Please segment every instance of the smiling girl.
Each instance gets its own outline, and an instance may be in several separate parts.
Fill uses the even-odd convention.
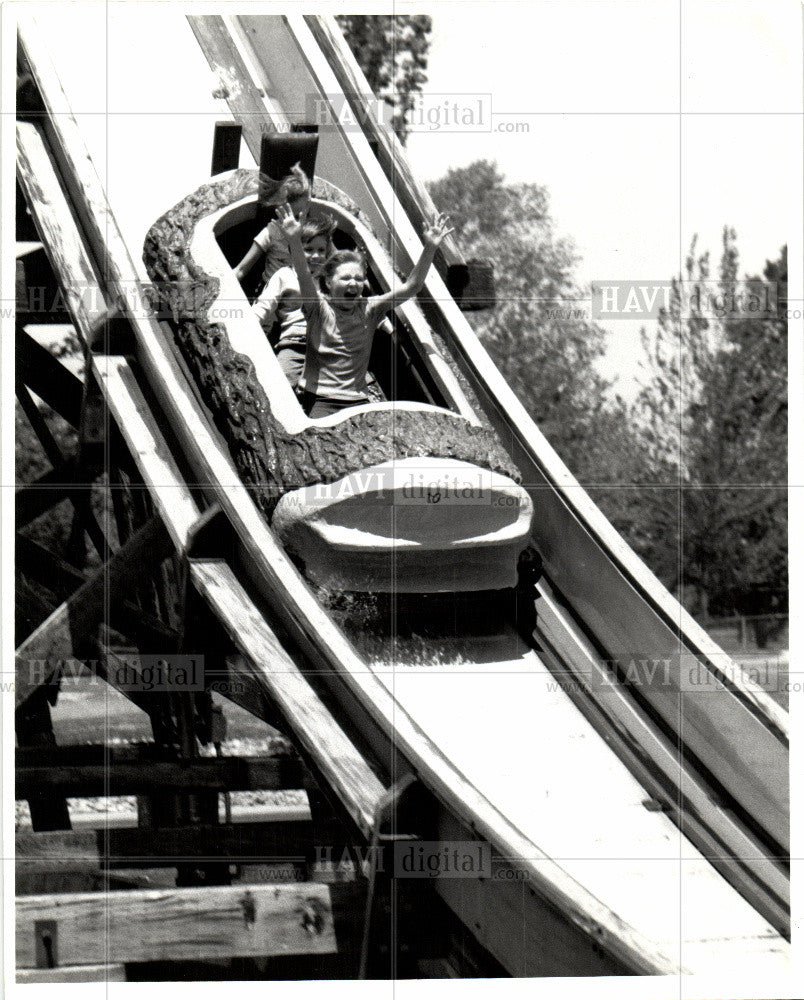
[[[340,250],[331,255],[324,266],[323,278],[328,294],[322,295],[310,271],[301,242],[301,225],[287,206],[278,206],[277,219],[287,237],[293,263],[299,279],[303,310],[307,320],[307,345],[305,363],[299,386],[304,392],[302,403],[306,413],[313,418],[325,417],[347,407],[369,402],[365,381],[374,332],[384,315],[420,292],[439,245],[451,231],[445,216],[439,215],[424,233],[422,253],[406,281],[393,291],[367,298],[363,296],[367,275],[364,257],[353,251]]]

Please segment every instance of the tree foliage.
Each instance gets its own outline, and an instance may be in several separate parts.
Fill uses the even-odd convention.
[[[656,337],[643,336],[649,379],[632,408],[613,394],[596,366],[605,349],[606,332],[586,317],[587,296],[574,279],[577,257],[571,243],[555,234],[545,189],[535,184],[509,184],[494,163],[479,161],[451,171],[429,186],[436,206],[450,215],[466,255],[494,261],[499,303],[493,311],[469,313],[468,318],[505,378],[557,451],[627,541],[693,612],[761,614],[785,608],[787,580],[787,400],[786,248],[746,290],[738,279],[739,264],[735,232],[726,228],[717,273],[711,277],[709,256],[692,244],[682,274],[672,281],[668,307],[660,312]],[[779,310],[760,317],[743,315],[731,305],[750,292],[759,300],[772,284],[780,286]]]
[[[608,384],[595,367],[605,348],[606,331],[588,320],[588,299],[573,277],[579,259],[570,241],[556,235],[550,215],[547,190],[533,183],[508,183],[494,163],[481,159],[466,167],[453,169],[429,187],[437,208],[449,215],[466,256],[490,259],[494,264],[498,303],[494,310],[470,313],[466,316],[512,389],[575,475],[586,482],[616,482],[625,472],[611,456],[628,456],[622,440],[628,431],[623,404],[607,396]]]
[[[431,17],[423,15],[341,15],[336,18],[353,53],[375,95],[389,104],[392,109],[391,126],[404,144],[408,133],[408,114],[414,106],[415,94],[420,93],[425,82],[432,26]]]
[[[639,421],[651,488],[646,489],[641,519],[651,527],[645,538],[643,556],[693,611],[761,613],[783,609],[787,580],[787,397],[786,248],[765,269],[764,278],[752,277],[750,289],[761,300],[772,301],[764,292],[777,284],[782,292],[777,310],[762,318],[746,317],[731,305],[749,293],[739,282],[736,234],[725,227],[717,276],[711,281],[708,254],[697,254],[694,240],[685,263],[684,280],[673,280],[669,307],[661,312],[654,342],[644,338],[652,378],[639,397],[634,416]],[[702,305],[713,301],[714,309]]]

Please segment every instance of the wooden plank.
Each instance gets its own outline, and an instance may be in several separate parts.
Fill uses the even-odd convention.
[[[87,252],[53,164],[37,127],[27,122],[17,122],[17,177],[23,189],[51,264],[71,313],[77,332],[86,345],[91,345],[97,329],[108,311],[108,305],[98,283],[94,267]]]
[[[97,892],[114,890],[147,889],[155,888],[164,883],[151,877],[154,872],[164,872],[170,886],[176,884],[170,868],[145,870],[135,875],[128,871],[113,872],[102,863],[95,865],[85,862],[76,867],[69,863],[55,861],[46,867],[39,863],[18,859],[15,868],[15,892],[16,896],[58,893]]]
[[[227,818],[225,807],[217,809],[220,821],[238,826],[255,823],[266,824],[296,822],[310,822],[311,814],[308,804],[285,805],[269,803],[254,805],[232,804]],[[134,829],[140,825],[147,809],[143,810],[143,803],[146,797],[142,796],[137,798],[137,803],[130,808],[120,809],[116,807],[114,811],[82,811],[72,810],[70,814],[72,829],[82,831],[96,831],[106,829]],[[334,840],[339,844],[346,838],[342,834]],[[320,824],[316,824],[315,830],[320,831]],[[319,832],[319,840],[326,839]],[[329,837],[327,843],[334,839]]]
[[[126,982],[125,965],[118,963],[110,964],[64,966],[51,969],[18,969],[16,973],[16,983],[21,984],[70,983],[112,982]]]
[[[108,760],[91,763],[70,762],[69,748],[62,748],[61,752],[53,754],[51,763],[28,767],[18,759],[16,770],[16,799],[25,799],[39,791],[59,791],[71,797],[83,797],[146,794],[162,789],[209,790],[217,791],[298,789],[303,783],[301,762],[291,757],[262,758],[232,757],[210,758],[193,758],[182,761],[117,761],[111,753]]]
[[[15,831],[15,853],[17,861],[24,860],[31,863],[52,864],[70,864],[89,863],[96,866],[100,858],[97,835],[92,831],[59,831],[44,833],[35,833],[29,830],[22,829]]]
[[[190,579],[197,591],[211,606],[240,652],[247,660],[255,676],[264,683],[273,701],[285,719],[293,737],[303,752],[311,758],[327,784],[337,795],[360,830],[368,837],[373,827],[375,809],[385,789],[316,694],[251,601],[227,563],[214,560],[190,560]]]
[[[309,820],[292,820],[282,819],[275,822],[255,822],[151,828],[122,828],[94,831],[98,838],[100,857],[118,860],[117,867],[146,868],[179,863],[225,861],[258,864],[269,858],[293,861],[303,864],[314,857],[319,843],[312,824]]]
[[[42,243],[38,241],[23,241],[17,240],[15,244],[15,259],[19,260],[31,253],[44,249]]]
[[[352,109],[355,121],[360,123],[384,172],[420,238],[437,211],[425,186],[418,181],[411,168],[404,148],[394,132],[377,118],[373,104],[366,99],[372,95],[372,90],[332,15],[305,15],[305,20],[334,73],[340,88]],[[436,255],[436,264],[444,275],[448,266],[464,264],[464,260],[454,235],[450,235],[442,243]]]
[[[145,399],[127,359],[113,356],[93,358],[93,370],[113,416],[136,464],[155,507],[172,540],[177,551],[184,551],[189,535],[199,518],[199,507],[175,461],[153,414]]]
[[[255,144],[252,140],[253,133],[260,135],[275,128],[275,123],[268,110],[267,102],[258,94],[259,84],[255,81],[221,16],[215,15],[187,16],[189,23],[213,72],[217,75],[221,85],[220,95],[225,98],[236,120],[244,126],[244,133],[255,162],[259,163],[259,141]],[[243,85],[248,80],[252,85]]]
[[[149,572],[152,567],[168,555],[172,549],[169,538],[157,518],[153,518],[119,549],[98,573],[81,587],[26,639],[16,652],[16,678],[15,701],[17,707],[51,677],[61,661],[72,658],[77,644],[96,631],[103,620],[109,600],[121,599],[125,588]]]
[[[234,810],[234,823],[204,828],[179,828],[177,833],[170,835],[136,827],[136,814],[128,820],[133,826],[121,827],[113,825],[126,814],[115,813],[73,814],[73,832],[33,833],[25,828],[16,832],[15,888],[17,895],[106,891],[112,889],[145,889],[174,884],[169,880],[171,869],[197,863],[202,866],[236,863],[245,865],[253,881],[272,882],[306,877],[317,854],[308,813],[304,819],[304,808],[267,807],[263,811],[245,808]],[[301,874],[276,878],[266,874],[278,868]],[[336,843],[333,853],[339,858],[347,848]],[[150,841],[155,839],[159,845],[151,856]],[[93,827],[84,826],[84,819],[96,823]]]
[[[259,864],[270,858],[294,861],[302,865],[315,858],[319,845],[310,820],[280,818],[270,822],[246,822],[164,827],[107,827],[38,833],[28,830],[18,830],[15,835],[16,859],[30,871],[96,870],[102,868],[156,868],[194,861],[205,862],[229,860],[245,864]],[[333,856],[340,858],[345,845],[331,845]]]
[[[15,714],[15,729],[18,744],[23,747],[33,746],[55,751],[56,741],[53,731],[47,692],[40,690],[24,704],[19,707]],[[49,794],[42,789],[33,789],[29,798],[29,806],[32,826],[34,830],[69,830],[71,825],[66,797],[57,790],[51,790]]]
[[[309,883],[267,886],[260,885],[92,894],[28,896],[16,900],[16,954],[18,967],[33,968],[36,964],[34,923],[38,920],[54,921],[57,929],[57,962],[61,964],[206,959],[236,956],[272,956],[302,954],[325,954],[337,951],[328,887]]]
[[[657,808],[671,816],[679,828],[758,911],[784,936],[790,935],[789,868],[782,858],[768,858],[761,845],[736,823],[733,813],[710,794],[688,761],[682,768],[676,747],[651,727],[622,689],[613,685],[605,664],[601,664],[586,640],[578,634],[543,580],[541,584],[537,633],[543,656],[560,678],[571,699],[598,732],[606,732],[606,741],[653,798]],[[603,698],[592,697],[594,690],[606,692]],[[572,651],[558,658],[557,648]]]

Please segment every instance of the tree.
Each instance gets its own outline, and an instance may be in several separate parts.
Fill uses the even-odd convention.
[[[375,95],[389,104],[392,109],[391,126],[404,144],[409,130],[408,115],[414,106],[415,94],[420,93],[425,82],[432,24],[431,18],[423,15],[341,15],[336,18],[353,53]]]
[[[645,341],[652,378],[640,395],[634,415],[639,420],[653,488],[646,490],[643,515],[653,528],[642,555],[695,613],[755,613],[785,609],[787,581],[787,397],[786,248],[765,269],[764,278],[752,277],[743,286],[738,280],[738,257],[735,232],[727,227],[724,232],[717,282],[709,282],[709,254],[697,256],[694,240],[685,265],[685,281],[673,280],[669,308],[661,312],[655,342]],[[747,297],[754,292],[761,307],[775,284],[782,290],[778,308],[761,317],[746,315],[731,303],[751,304]]]
[[[468,313],[468,319],[514,392],[573,472],[585,482],[616,482],[630,474],[619,463],[634,454],[634,447],[623,447],[623,437],[629,435],[622,402],[608,399],[608,384],[594,366],[605,350],[605,331],[587,319],[587,297],[573,279],[578,259],[571,242],[555,235],[545,188],[531,183],[508,183],[494,162],[479,160],[466,167],[453,169],[428,187],[437,207],[449,215],[466,255],[493,260],[499,301],[494,310]]]

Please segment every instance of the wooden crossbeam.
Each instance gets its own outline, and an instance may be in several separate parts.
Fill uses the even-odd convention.
[[[41,757],[34,766],[27,762],[24,755],[18,754],[16,765],[16,798],[25,799],[39,791],[57,790],[70,797],[145,794],[167,789],[230,791],[295,789],[303,786],[302,762],[292,757],[259,758],[246,757],[195,758],[180,761],[152,760],[120,760],[105,747],[92,747],[94,761],[76,760],[70,748],[62,748],[45,762]]]
[[[192,559],[190,563],[190,579],[197,592],[208,602],[244,659],[251,674],[262,683],[286,723],[287,731],[329,788],[334,791],[361,832],[366,836],[371,835],[377,804],[385,792],[384,787],[330,713],[252,602],[228,565],[224,561]]]
[[[15,539],[15,557],[18,567],[22,569],[26,575],[44,584],[54,593],[63,599],[87,582],[87,576],[69,563],[21,533],[17,533]]]
[[[335,953],[337,949],[328,887],[305,883],[272,886],[258,885],[146,891],[33,896],[19,897],[16,908],[16,951],[18,968],[37,967],[37,921],[47,921],[53,927],[51,955],[54,964],[98,963],[227,958],[233,956],[261,956]]]
[[[69,498],[71,488],[75,485],[75,465],[70,459],[62,464],[45,472],[33,482],[16,490],[14,498],[15,522],[18,529],[27,525],[65,499]]]
[[[68,863],[55,863],[44,867],[35,862],[30,864],[23,860],[16,863],[14,889],[16,896],[58,893],[99,892],[120,889],[150,889],[161,883],[153,880],[153,873],[160,869],[143,870],[139,872],[122,871],[114,872],[100,864],[82,863],[76,867]],[[163,869],[166,881],[173,885],[173,876],[169,869]]]
[[[65,966],[48,969],[18,969],[16,973],[16,983],[21,984],[70,983],[114,982],[126,982],[125,966],[120,963],[115,964],[102,964]]]
[[[52,553],[28,537],[18,533],[16,537],[16,558],[18,566],[26,575],[45,585],[56,594],[60,601],[66,600],[77,588],[87,582],[87,576],[71,564]],[[178,634],[128,599],[123,599],[120,603],[110,607],[107,624],[112,625],[127,638],[135,642],[143,649],[174,650],[178,641]],[[51,604],[48,614],[55,610]]]
[[[53,467],[65,464],[66,458],[55,439],[42,414],[34,401],[28,388],[24,383],[18,379],[15,388],[18,401],[36,436],[48,460]]]
[[[17,326],[15,347],[16,377],[26,385],[52,409],[61,416],[74,428],[78,428],[80,421],[84,388],[82,381],[78,378],[49,351],[24,330]]]
[[[54,871],[108,868],[140,869],[173,866],[190,862],[206,863],[226,861],[258,865],[267,859],[283,859],[303,865],[316,858],[316,848],[331,848],[330,855],[340,858],[346,844],[319,844],[310,821],[306,819],[278,819],[270,822],[251,822],[224,824],[199,824],[190,826],[98,828],[36,833],[24,829],[15,833],[16,861],[28,871]]]
[[[121,600],[125,590],[148,573],[152,567],[162,561],[172,550],[170,539],[158,518],[152,518],[123,546],[112,557],[96,575],[85,583],[24,641],[16,653],[16,679],[15,702],[18,706],[30,696],[32,692],[51,678],[62,661],[74,658],[77,645],[95,632],[104,619],[109,602]]]
[[[16,385],[16,394],[22,408],[50,464],[55,467],[63,467],[68,461],[34,401],[27,386],[18,377]],[[83,527],[89,536],[101,559],[104,563],[108,557],[109,546],[103,530],[91,508],[90,499],[90,491],[86,485],[75,485],[68,490],[68,496]]]

